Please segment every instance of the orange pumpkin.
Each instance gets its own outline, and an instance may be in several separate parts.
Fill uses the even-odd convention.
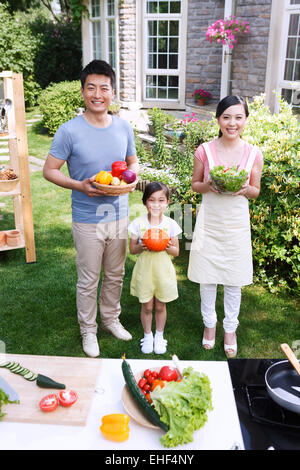
[[[100,184],[108,185],[111,183],[112,179],[113,178],[111,173],[107,171],[101,171],[96,175],[95,180],[96,182]]]
[[[144,236],[142,240],[145,245],[149,250],[154,251],[164,251],[167,246],[170,239],[167,233],[164,231],[158,228],[150,228],[152,229],[148,229]]]

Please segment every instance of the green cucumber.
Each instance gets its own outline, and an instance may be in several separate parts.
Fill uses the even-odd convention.
[[[143,413],[154,425],[158,426],[167,432],[169,428],[166,424],[162,422],[159,415],[155,409],[153,405],[150,404],[141,391],[137,383],[133,374],[130,366],[123,355],[122,370],[125,381],[131,394],[140,408]]]
[[[61,389],[65,389],[66,387],[64,384],[60,383],[57,382],[48,377],[41,374],[38,374],[36,379],[37,381],[37,385],[42,388]]]

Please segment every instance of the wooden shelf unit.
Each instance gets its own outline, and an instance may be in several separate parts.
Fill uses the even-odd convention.
[[[29,165],[26,120],[24,97],[23,80],[22,74],[14,73],[10,71],[4,71],[0,73],[0,80],[3,80],[4,90],[4,99],[11,99],[12,105],[8,111],[7,121],[8,125],[8,135],[0,135],[0,140],[8,140],[9,156],[9,160],[8,164],[14,171],[18,175],[20,180],[18,184],[12,191],[4,192],[0,190],[0,197],[12,196],[13,200],[14,210],[15,228],[4,230],[7,234],[10,230],[19,230],[21,234],[21,242],[18,246],[12,247],[6,245],[0,246],[0,251],[22,248],[25,247],[26,259],[27,264],[36,262],[32,206],[30,180],[30,170]]]

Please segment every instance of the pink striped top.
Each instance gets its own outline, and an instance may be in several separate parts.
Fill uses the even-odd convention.
[[[204,167],[204,180],[207,181],[209,176],[209,165],[207,156],[203,145],[200,145],[195,152],[195,157],[199,159],[203,163]],[[241,160],[239,165],[239,169],[245,169],[252,147],[249,143],[245,142],[244,150],[244,154]],[[223,163],[219,160],[216,149],[216,143],[217,139],[212,140],[209,144],[213,159],[216,166],[223,165]],[[258,162],[263,160],[263,156],[260,150],[258,150],[253,166]]]

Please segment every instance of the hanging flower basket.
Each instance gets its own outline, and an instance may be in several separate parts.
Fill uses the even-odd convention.
[[[223,45],[228,45],[229,49],[233,49],[234,45],[237,41],[236,36],[243,34],[248,34],[250,30],[250,27],[247,20],[239,19],[234,16],[232,16],[227,19],[220,19],[215,22],[208,27],[206,34],[206,40],[211,43],[215,42],[219,43]]]

